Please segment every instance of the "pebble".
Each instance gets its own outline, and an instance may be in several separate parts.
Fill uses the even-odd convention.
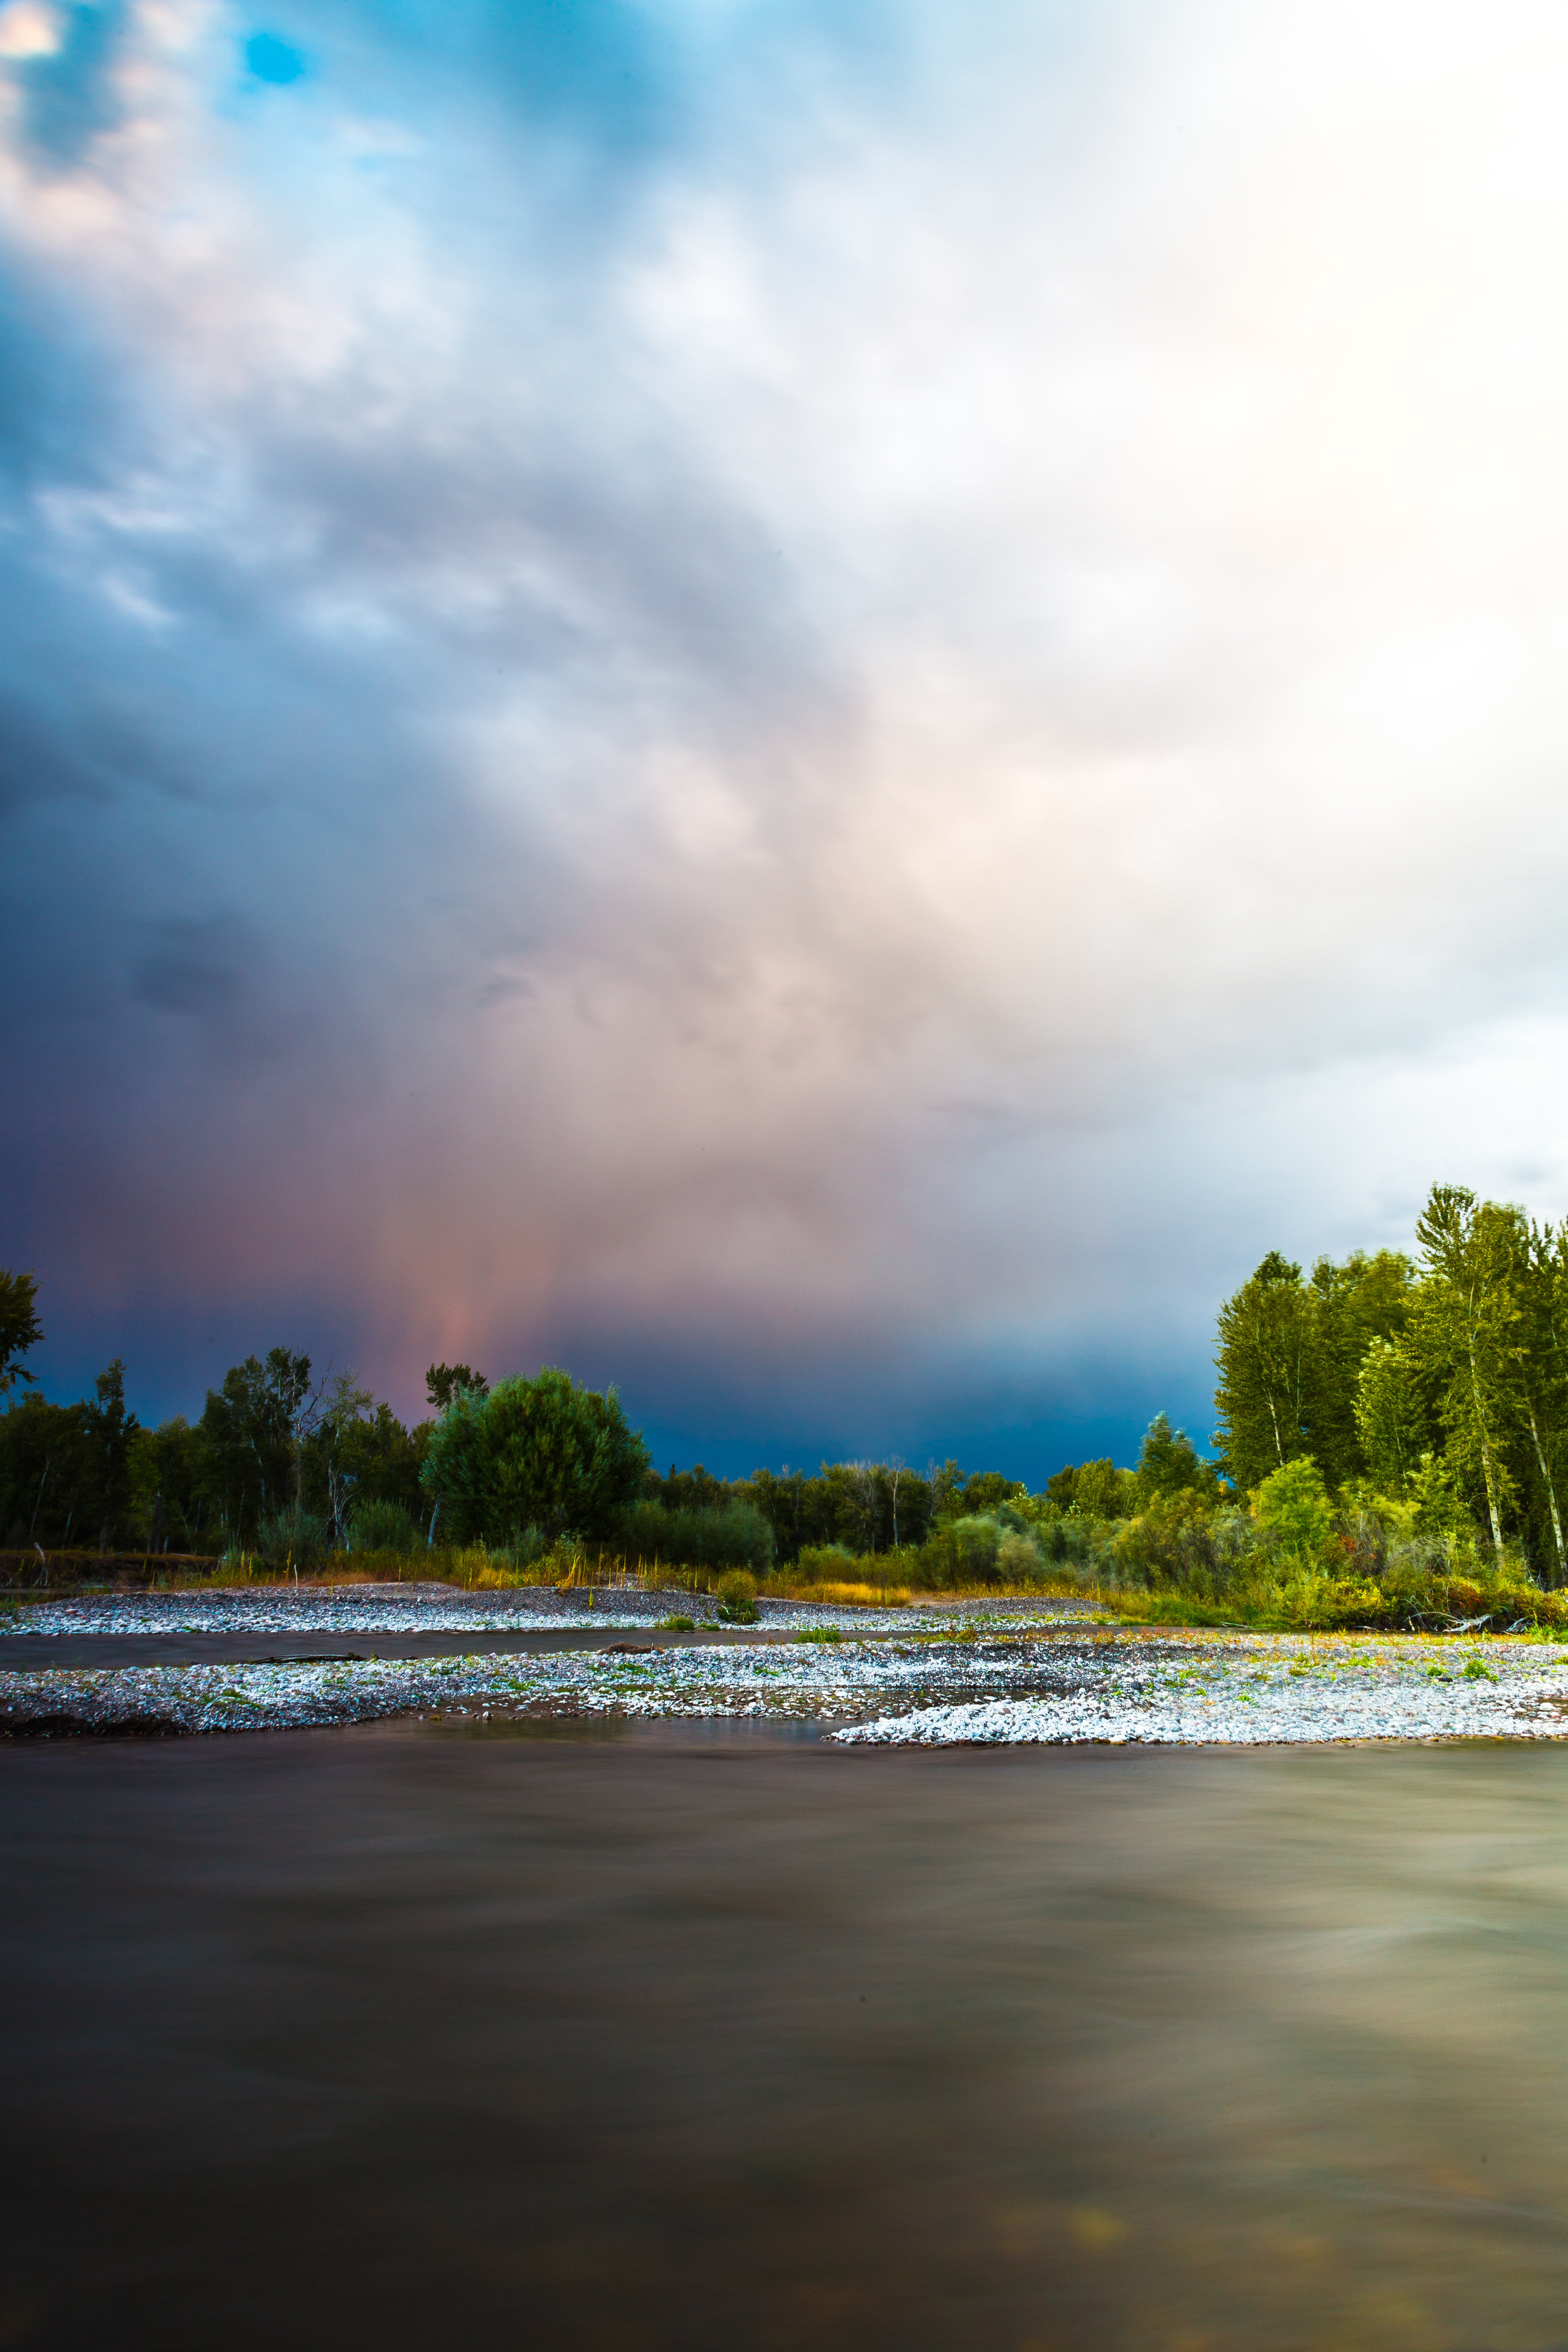
[[[430,1659],[0,1672],[0,1732],[156,1727],[200,1733],[346,1723],[416,1711],[438,1715],[478,1706],[503,1714],[816,1719],[844,1744],[1258,1744],[1464,1738],[1554,1738],[1568,1735],[1568,1650],[1525,1640],[1247,1634],[1011,1624],[969,1641],[907,1638],[920,1625],[912,1612],[888,1612],[904,1641],[858,1623],[855,1636],[835,1644],[671,1647],[636,1655],[588,1651]],[[309,1630],[399,1630],[322,1621],[318,1612]],[[579,1622],[602,1625],[614,1621],[596,1611]],[[274,1630],[302,1630],[299,1616]],[[99,1622],[71,1630],[116,1630]]]

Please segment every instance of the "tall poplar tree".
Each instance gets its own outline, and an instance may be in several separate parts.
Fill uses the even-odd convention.
[[[1564,1543],[1563,1497],[1564,1457],[1568,1453],[1568,1227],[1538,1226],[1517,1211],[1509,1213],[1515,1220],[1513,1276],[1519,1309],[1518,1350],[1514,1365],[1515,1402],[1519,1420],[1527,1435],[1552,1530],[1556,1581],[1562,1582],[1568,1571]]]
[[[1435,1185],[1416,1226],[1423,1272],[1409,1326],[1413,1357],[1434,1383],[1451,1468],[1481,1488],[1494,1549],[1502,1549],[1504,1515],[1514,1497],[1517,1485],[1508,1462],[1508,1443],[1521,1346],[1521,1311],[1515,1276],[1516,1237],[1510,1222],[1517,1213],[1480,1202],[1468,1187]]]
[[[1271,1251],[1219,1312],[1215,1440],[1227,1477],[1242,1493],[1252,1489],[1274,1470],[1312,1450],[1311,1430],[1323,1382],[1317,1298],[1302,1282],[1300,1266]]]
[[[1370,1475],[1383,1492],[1394,1497],[1402,1494],[1418,1468],[1423,1454],[1433,1451],[1411,1356],[1404,1345],[1380,1336],[1371,1340],[1361,1365],[1356,1383],[1355,1413],[1360,1448]]]

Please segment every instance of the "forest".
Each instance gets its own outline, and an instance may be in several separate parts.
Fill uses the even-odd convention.
[[[346,1372],[314,1373],[310,1358],[279,1346],[229,1369],[199,1413],[144,1428],[126,1403],[124,1364],[111,1362],[76,1404],[45,1401],[23,1360],[41,1336],[32,1277],[0,1272],[0,1534],[6,1547],[202,1556],[265,1570],[380,1557],[482,1557],[496,1577],[542,1575],[586,1546],[621,1559],[849,1589],[1063,1586],[1262,1619],[1380,1621],[1430,1584],[1512,1591],[1525,1615],[1549,1620],[1564,1608],[1563,1475],[1568,1466],[1568,1233],[1456,1186],[1435,1185],[1416,1224],[1411,1251],[1319,1258],[1309,1270],[1272,1251],[1217,1311],[1215,1427],[1209,1454],[1157,1413],[1131,1465],[1102,1459],[1065,1465],[1037,1493],[995,1471],[863,1459],[721,1481],[701,1467],[658,1472],[613,1391],[597,1395],[556,1369],[489,1381],[467,1363],[429,1365],[426,1416],[409,1427]]]

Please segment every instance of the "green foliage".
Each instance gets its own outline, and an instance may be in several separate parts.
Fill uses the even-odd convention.
[[[1216,1402],[1226,1471],[1243,1489],[1256,1489],[1282,1465],[1308,1455],[1316,1461],[1331,1497],[1370,1490],[1408,1520],[1398,1538],[1451,1544],[1469,1524],[1480,1530],[1499,1560],[1511,1543],[1552,1583],[1568,1580],[1564,1481],[1568,1474],[1568,1227],[1536,1226],[1515,1206],[1480,1201],[1464,1186],[1435,1184],[1416,1225],[1417,1263],[1392,1251],[1317,1263],[1310,1278],[1275,1252],[1220,1309]],[[1361,1533],[1345,1528],[1352,1549],[1366,1552]]]
[[[954,1582],[977,1584],[1000,1583],[999,1559],[1003,1530],[994,1517],[968,1516],[945,1522],[935,1541],[951,1548],[955,1559]]]
[[[696,1512],[713,1511],[724,1507],[732,1498],[731,1488],[700,1464],[689,1471],[680,1471],[672,1464],[667,1477],[662,1478],[650,1470],[644,1481],[645,1497],[657,1502],[671,1512],[689,1511]]]
[[[95,1379],[93,1396],[68,1407],[51,1404],[34,1387],[15,1402],[0,1418],[0,1531],[11,1545],[37,1543],[45,1548],[109,1548],[133,1538],[133,1494],[136,1449],[142,1433],[125,1403],[122,1362],[118,1359]]]
[[[1132,1498],[1136,1509],[1144,1509],[1158,1497],[1191,1492],[1215,1499],[1219,1489],[1215,1466],[1202,1458],[1185,1432],[1173,1429],[1167,1414],[1162,1411],[1152,1419],[1142,1441]],[[1120,1509],[1102,1516],[1123,1516]]]
[[[1398,1494],[1412,1476],[1422,1455],[1428,1422],[1413,1354],[1408,1345],[1376,1335],[1370,1341],[1357,1375],[1354,1411],[1362,1457],[1373,1482],[1385,1492]]]
[[[395,1500],[369,1499],[355,1506],[349,1522],[349,1549],[410,1555],[424,1545],[424,1536],[405,1506]]]
[[[1092,1520],[1115,1520],[1130,1517],[1138,1507],[1137,1474],[1117,1467],[1109,1456],[1065,1467],[1051,1477],[1030,1516],[1041,1520],[1072,1517]]]
[[[1333,1527],[1334,1514],[1321,1472],[1311,1456],[1299,1456],[1272,1472],[1261,1484],[1253,1500],[1258,1523],[1275,1536],[1286,1552],[1310,1562],[1320,1559]]]
[[[85,1407],[79,1403],[62,1407],[47,1402],[37,1389],[29,1390],[8,1408],[0,1421],[0,1507],[8,1545],[37,1543],[48,1548],[86,1540],[91,1505]]]
[[[1435,1381],[1449,1468],[1480,1494],[1495,1550],[1501,1552],[1504,1514],[1515,1498],[1518,1484],[1508,1458],[1507,1423],[1521,1311],[1516,1285],[1517,1214],[1481,1203],[1463,1186],[1435,1185],[1417,1225],[1425,1277],[1416,1298],[1412,1337]]]
[[[1300,1266],[1271,1251],[1236,1295],[1222,1305],[1218,1319],[1220,1379],[1215,1400],[1220,1426],[1216,1433],[1228,1478],[1239,1488],[1249,1489],[1287,1461],[1310,1449],[1319,1367],[1313,1343],[1313,1298],[1302,1283]]]
[[[1356,1416],[1357,1375],[1373,1340],[1396,1342],[1407,1324],[1413,1296],[1413,1267],[1405,1255],[1384,1250],[1371,1256],[1355,1251],[1340,1265],[1321,1256],[1314,1263],[1310,1286],[1313,1298],[1314,1410],[1310,1428],[1310,1449],[1333,1490],[1366,1468]]]
[[[641,1489],[649,1465],[644,1441],[628,1425],[616,1392],[588,1391],[563,1371],[548,1367],[531,1380],[519,1376],[503,1380],[486,1396],[459,1388],[433,1430],[421,1474],[423,1486],[438,1510],[442,1532],[449,1541],[505,1540],[513,1529],[534,1526],[553,1537],[569,1531],[588,1538],[606,1537]]]
[[[483,1397],[489,1393],[489,1382],[467,1363],[449,1364],[443,1362],[430,1364],[426,1374],[427,1400],[437,1414],[444,1412],[459,1391]]]
[[[412,1521],[428,1518],[419,1476],[425,1441],[404,1427],[385,1403],[378,1403],[346,1372],[328,1381],[318,1401],[310,1428],[300,1437],[301,1494],[306,1504],[324,1518],[330,1541],[347,1547],[354,1539],[350,1533],[359,1515],[373,1503],[398,1507]]]
[[[752,1504],[726,1498],[708,1507],[672,1507],[646,1496],[623,1514],[616,1532],[616,1544],[629,1561],[659,1562],[715,1571],[740,1567],[759,1575],[766,1575],[773,1562],[773,1533],[767,1521]]]
[[[1355,1415],[1359,1369],[1373,1338],[1396,1338],[1408,1318],[1411,1302],[1409,1261],[1394,1253],[1354,1254],[1341,1266],[1321,1258],[1305,1283],[1299,1265],[1272,1251],[1237,1292],[1222,1305],[1218,1319],[1217,1440],[1225,1474],[1238,1490],[1249,1491],[1282,1465],[1310,1453],[1331,1487],[1366,1469]]]
[[[965,1517],[983,1517],[994,1514],[1003,1507],[1027,1498],[1027,1490],[1022,1482],[1008,1479],[997,1472],[973,1474],[963,1482],[961,1492],[963,1512]]]
[[[19,1359],[45,1336],[36,1316],[36,1281],[32,1276],[0,1267],[0,1396],[8,1393],[18,1382],[33,1386],[35,1377],[21,1365]]]
[[[125,1405],[123,1360],[117,1358],[95,1379],[93,1399],[84,1401],[82,1411],[87,1458],[87,1517],[98,1521],[98,1541],[106,1549],[129,1534],[128,1522],[132,1495],[132,1447],[140,1424]]]
[[[1103,1549],[1082,1559],[1082,1570],[1096,1581],[1127,1583],[1149,1589],[1169,1587],[1211,1596],[1226,1590],[1233,1580],[1235,1566],[1251,1538],[1249,1515],[1234,1507],[1216,1509],[1200,1490],[1189,1489],[1155,1497],[1145,1511],[1117,1530]]]
[[[218,1390],[209,1390],[199,1428],[204,1481],[222,1525],[242,1541],[262,1517],[272,1517],[299,1499],[297,1428],[310,1390],[310,1359],[280,1347],[270,1349],[264,1361],[253,1355],[227,1371]]]
[[[327,1549],[326,1530],[322,1520],[295,1505],[265,1516],[258,1527],[255,1551],[268,1573],[308,1573],[319,1566]]]
[[[1122,1475],[1108,1456],[1079,1465],[1074,1476],[1072,1508],[1081,1516],[1092,1518],[1113,1519],[1127,1516],[1131,1499]]]
[[[492,1442],[486,1420],[488,1399],[472,1391],[458,1388],[433,1427],[420,1473],[422,1487],[432,1507],[432,1530],[438,1525],[444,1542],[460,1544],[497,1536],[495,1497],[491,1488],[489,1468]]]
[[[153,1430],[138,1429],[131,1438],[130,1466],[132,1507],[141,1540],[150,1551],[199,1552],[205,1548],[213,1509],[205,1486],[200,1439],[184,1415],[176,1415]]]
[[[856,1557],[847,1547],[840,1544],[803,1547],[798,1552],[793,1564],[795,1580],[808,1583],[842,1581],[847,1579],[856,1563]]]
[[[758,1620],[756,1579],[743,1570],[731,1570],[720,1578],[717,1587],[720,1620],[731,1623],[753,1623]]]

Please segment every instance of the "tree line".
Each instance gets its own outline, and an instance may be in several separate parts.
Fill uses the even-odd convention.
[[[1481,1200],[1464,1186],[1436,1184],[1416,1223],[1415,1253],[1353,1254],[1340,1264],[1321,1256],[1305,1276],[1300,1265],[1272,1252],[1219,1310],[1216,1466],[1231,1491],[1245,1496],[1289,1463],[1310,1460],[1331,1499],[1390,1502],[1429,1528],[1468,1528],[1497,1559],[1512,1545],[1541,1580],[1555,1586],[1568,1575],[1563,1528],[1568,1490],[1568,1225],[1535,1223],[1520,1207]]]
[[[1160,1413],[1131,1467],[1103,1458],[1064,1466],[1037,1493],[993,1470],[966,1475],[957,1462],[846,1461],[724,1481],[700,1466],[658,1474],[613,1390],[599,1395],[556,1369],[489,1381],[467,1363],[428,1366],[428,1416],[406,1426],[347,1372],[315,1373],[309,1357],[279,1346],[228,1369],[194,1422],[179,1415],[146,1429],[127,1405],[124,1364],[117,1358],[74,1405],[47,1402],[22,1360],[41,1337],[32,1276],[0,1271],[0,1532],[6,1546],[220,1553],[248,1546],[279,1555],[477,1544],[508,1550],[520,1564],[567,1536],[645,1559],[832,1575],[852,1559],[921,1577],[1026,1575],[1082,1554],[1092,1529],[1099,1569],[1158,1576],[1161,1562],[1277,1544],[1279,1525],[1323,1525],[1323,1542],[1375,1567],[1392,1539],[1505,1552],[1548,1586],[1568,1581],[1568,1232],[1458,1186],[1435,1185],[1416,1224],[1414,1251],[1320,1256],[1310,1271],[1273,1251],[1218,1309],[1215,1453],[1206,1458]]]
[[[722,1480],[700,1465],[659,1475],[613,1391],[598,1395],[555,1369],[491,1382],[468,1364],[431,1363],[426,1374],[429,1415],[408,1426],[347,1372],[315,1373],[310,1356],[280,1346],[228,1368],[194,1422],[180,1414],[147,1428],[128,1407],[121,1359],[97,1377],[91,1396],[64,1406],[45,1400],[22,1360],[41,1337],[31,1276],[0,1271],[0,1538],[6,1546],[215,1555],[244,1547],[296,1557],[310,1551],[407,1550],[443,1543],[539,1550],[565,1534],[638,1557],[763,1571],[809,1557],[906,1554],[951,1524],[1043,1510],[1024,1484],[990,1470],[967,1475],[953,1459],[916,1471],[899,1460],[824,1463],[816,1472],[760,1470],[748,1479]]]

